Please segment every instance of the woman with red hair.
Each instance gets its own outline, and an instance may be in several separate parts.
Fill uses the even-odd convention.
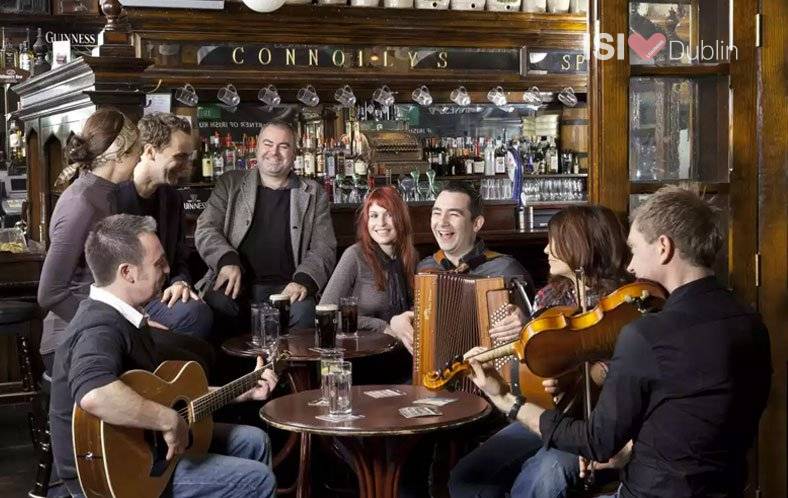
[[[338,304],[340,298],[352,296],[358,297],[359,329],[386,333],[402,341],[408,351],[412,349],[412,328],[413,280],[418,256],[413,243],[413,233],[408,209],[398,192],[393,187],[382,187],[374,190],[367,196],[359,212],[357,224],[357,242],[344,251],[323,293],[320,304]]]

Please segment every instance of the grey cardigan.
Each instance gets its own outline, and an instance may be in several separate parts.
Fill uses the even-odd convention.
[[[320,304],[339,304],[339,297],[355,296],[359,299],[358,323],[359,329],[384,333],[388,322],[380,318],[388,309],[388,296],[385,290],[378,290],[372,271],[363,256],[360,246],[356,243],[345,250],[322,295]]]
[[[228,171],[218,179],[204,210],[197,220],[195,235],[195,244],[201,257],[210,269],[197,285],[200,290],[207,290],[213,285],[221,258],[231,252],[236,253],[251,224],[255,205],[259,174],[257,170]],[[290,212],[291,242],[296,273],[306,273],[320,289],[327,283],[336,262],[336,242],[331,218],[329,201],[323,189],[313,180],[299,178],[297,187],[291,189]]]
[[[85,170],[63,193],[56,204],[51,218],[49,234],[50,243],[42,269],[37,295],[38,302],[42,309],[49,311],[44,320],[40,350],[41,354],[52,353],[63,338],[64,331],[68,323],[75,315],[79,305],[88,295],[93,278],[84,258],[84,245],[89,233],[97,222],[105,217],[116,213],[116,196],[118,185],[95,175]]]

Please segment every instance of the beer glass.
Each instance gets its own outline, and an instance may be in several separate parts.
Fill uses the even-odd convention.
[[[278,310],[279,316],[279,335],[287,335],[289,332],[290,308],[290,299],[288,295],[284,294],[272,294],[268,297],[272,307]]]
[[[395,101],[395,97],[391,90],[387,85],[383,85],[375,90],[372,97],[374,101],[385,107],[393,105]]]
[[[258,95],[258,99],[264,103],[269,106],[278,106],[281,102],[281,97],[278,92],[277,88],[274,85],[270,84],[269,85],[259,90]]]
[[[357,335],[358,321],[358,298],[354,296],[340,298],[340,307],[341,338],[348,337],[354,337]]]
[[[503,106],[507,104],[507,98],[505,92],[501,86],[497,86],[488,91],[487,97],[489,101],[497,106]]]
[[[240,97],[234,85],[232,84],[228,84],[218,90],[217,95],[218,100],[228,106],[232,107],[237,106],[240,102]]]
[[[334,93],[335,100],[345,107],[351,107],[355,105],[357,99],[349,85],[345,85],[339,89]]]
[[[336,347],[337,319],[337,314],[338,308],[336,304],[322,304],[315,307],[315,316],[316,340],[318,347],[325,349],[332,349]]]
[[[306,106],[313,107],[318,105],[320,100],[318,95],[315,89],[312,85],[308,85],[300,89],[299,88],[297,95],[297,99]]]
[[[412,93],[412,97],[415,102],[422,106],[430,106],[433,102],[433,98],[430,93],[428,87],[423,85],[415,89]]]
[[[193,86],[187,83],[183,87],[176,89],[174,95],[175,99],[184,104],[192,107],[197,105],[198,101],[198,97],[196,92]]]
[[[471,100],[469,94],[464,86],[461,86],[451,91],[450,98],[455,104],[461,106],[466,106],[470,104]]]

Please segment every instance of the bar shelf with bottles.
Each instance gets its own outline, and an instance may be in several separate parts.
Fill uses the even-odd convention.
[[[446,181],[461,180],[475,183],[486,200],[516,203],[518,199],[513,191],[514,177],[518,170],[522,175],[522,203],[548,207],[587,201],[587,142],[561,140],[564,124],[562,107],[553,105],[537,110],[515,105],[503,109],[487,104],[462,107],[447,105],[421,106],[409,104],[381,105],[375,102],[363,102],[351,108],[327,104],[314,108],[282,105],[279,114],[298,116],[292,122],[299,136],[293,170],[298,175],[317,180],[325,189],[334,205],[357,205],[371,188],[383,185],[395,185],[409,204],[432,201]],[[251,128],[244,134],[231,127],[220,130],[212,129],[207,122],[199,124],[202,156],[190,186],[210,186],[213,180],[230,169],[256,169],[256,136]],[[576,124],[579,120],[565,120]],[[584,125],[582,134],[588,133]]]

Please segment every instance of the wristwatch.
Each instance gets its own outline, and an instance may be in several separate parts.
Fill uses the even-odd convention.
[[[515,397],[515,401],[511,408],[507,414],[507,418],[512,421],[516,421],[520,409],[526,401],[524,397],[520,395]]]

